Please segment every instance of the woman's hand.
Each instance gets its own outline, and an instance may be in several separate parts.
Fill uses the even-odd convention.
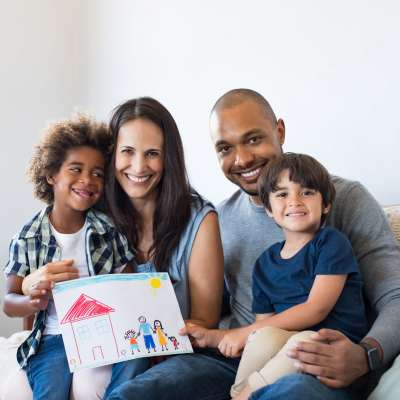
[[[30,300],[37,300],[41,298],[41,291],[51,291],[50,283],[60,282],[78,278],[79,276],[78,270],[73,265],[73,260],[64,260],[60,261],[52,262],[41,267],[34,272],[25,277],[22,283],[22,291],[26,296],[31,296],[31,290],[34,290],[34,297]],[[39,283],[43,283],[43,285],[38,286]]]
[[[192,345],[195,347],[205,348],[206,347],[217,348],[219,343],[223,337],[226,331],[224,330],[212,329],[208,329],[200,325],[194,324],[193,322],[185,321],[186,323],[185,327],[180,330],[179,333],[181,335],[189,335]]]

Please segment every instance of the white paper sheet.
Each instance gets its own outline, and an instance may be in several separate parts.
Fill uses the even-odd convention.
[[[71,372],[83,368],[90,368],[135,358],[193,352],[188,336],[181,336],[177,333],[184,323],[168,273],[138,273],[136,274],[118,274],[102,275],[58,283],[53,290],[53,295],[66,352]]]

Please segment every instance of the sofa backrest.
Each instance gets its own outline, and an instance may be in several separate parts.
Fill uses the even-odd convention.
[[[387,217],[392,230],[400,245],[400,205],[393,205],[391,206],[384,206],[383,209]]]
[[[391,206],[384,206],[383,209],[387,217],[392,230],[400,245],[400,205],[393,205]],[[28,330],[32,329],[33,321],[33,316],[29,317],[25,317],[23,320],[23,328]]]

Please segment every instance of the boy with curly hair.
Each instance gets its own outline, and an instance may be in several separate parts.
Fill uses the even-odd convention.
[[[105,125],[95,122],[82,114],[72,119],[55,123],[48,128],[41,142],[36,148],[28,173],[33,184],[35,196],[48,205],[20,230],[11,241],[8,263],[5,268],[6,280],[6,293],[4,301],[4,311],[10,317],[24,317],[35,314],[35,320],[32,332],[17,350],[17,359],[20,365],[26,372],[35,399],[68,399],[72,378],[63,344],[54,303],[51,297],[51,289],[54,284],[51,280],[35,284],[28,296],[23,294],[22,283],[25,277],[44,266],[50,269],[67,272],[58,275],[58,281],[79,277],[110,273],[122,268],[134,258],[127,241],[115,228],[107,216],[94,207],[103,194],[105,171],[111,145],[111,138]]]

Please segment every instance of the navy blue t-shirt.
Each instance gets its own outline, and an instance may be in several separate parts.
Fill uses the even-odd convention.
[[[316,275],[329,275],[344,274],[348,275],[344,288],[335,306],[324,320],[318,324],[306,329],[317,330],[324,328],[328,328],[340,331],[353,341],[357,343],[364,337],[368,329],[362,290],[362,278],[350,243],[344,235],[332,227],[320,228],[314,238],[292,257],[284,260],[280,255],[284,242],[277,243],[268,248],[258,259],[255,265],[253,275],[253,300],[252,309],[254,314],[261,314],[274,312],[278,313],[299,304],[306,302],[312,287]]]

